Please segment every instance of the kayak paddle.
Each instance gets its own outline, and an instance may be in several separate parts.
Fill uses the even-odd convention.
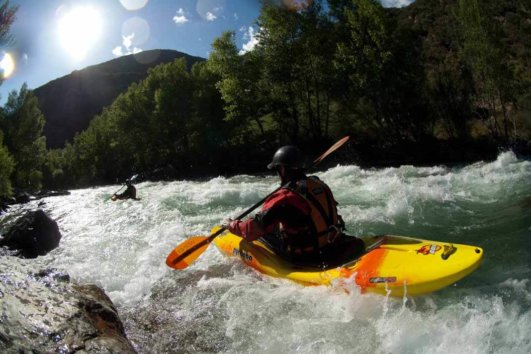
[[[223,226],[218,230],[209,236],[193,236],[184,241],[168,254],[166,261],[166,263],[170,268],[181,270],[186,268],[196,260],[208,247],[213,240],[227,229]],[[348,141],[349,136],[346,136],[337,142],[321,155],[313,161],[313,164],[310,169],[316,166],[329,155]],[[234,219],[238,220],[242,219],[255,209],[264,203],[266,199],[281,189],[287,186],[282,185],[263,198],[240,215]]]
[[[121,191],[125,185],[122,185],[119,190],[118,190],[114,193],[111,195],[110,199],[112,199],[115,195],[116,197],[117,193]]]

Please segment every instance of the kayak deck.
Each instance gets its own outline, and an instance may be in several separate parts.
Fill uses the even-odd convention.
[[[226,232],[213,240],[223,254],[239,258],[246,264],[262,273],[275,277],[288,279],[306,285],[341,285],[354,281],[360,288],[362,292],[370,292],[393,296],[420,295],[439,290],[452,284],[473,272],[480,265],[484,252],[480,247],[390,235],[386,235],[363,238],[367,251],[358,258],[339,267],[324,269],[293,264],[275,254],[267,245],[260,241],[246,242],[240,237]],[[218,231],[218,226],[211,231]]]

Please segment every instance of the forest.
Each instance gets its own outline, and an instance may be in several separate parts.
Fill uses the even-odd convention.
[[[528,0],[418,0],[406,8],[384,8],[377,0],[330,0],[298,2],[298,7],[281,6],[282,2],[265,0],[256,23],[258,44],[252,51],[243,52],[237,48],[234,32],[226,32],[214,41],[208,58],[188,69],[183,58],[152,68],[145,80],[132,85],[92,120],[88,128],[61,149],[47,149],[43,129],[45,120],[36,97],[25,85],[18,91],[11,92],[5,105],[0,108],[0,196],[10,196],[15,189],[38,191],[42,189],[75,188],[122,181],[134,174],[146,174],[159,170],[171,171],[171,178],[198,178],[212,175],[263,172],[277,146],[294,143],[313,156],[339,137],[350,135],[354,152],[344,157],[355,163],[436,163],[488,157],[502,149],[531,150],[531,8]],[[0,40],[6,40],[17,9],[5,4],[0,9]]]

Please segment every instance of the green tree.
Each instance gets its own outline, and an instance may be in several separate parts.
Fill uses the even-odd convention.
[[[11,175],[14,168],[14,162],[13,158],[7,149],[3,144],[3,130],[5,130],[5,124],[4,117],[0,115],[0,196],[9,196],[12,192]],[[11,38],[9,31],[14,20],[18,7],[11,7],[8,1],[3,1],[0,7],[0,44],[4,45],[10,42]],[[3,80],[3,75],[0,75],[0,85]]]
[[[81,186],[99,183],[121,181],[135,173],[146,172],[168,165],[194,167],[208,163],[210,159],[200,159],[204,154],[219,149],[219,141],[223,139],[221,99],[214,86],[216,77],[202,66],[194,66],[191,74],[187,69],[184,59],[179,59],[171,63],[163,64],[149,70],[148,75],[142,82],[133,84],[99,115],[94,118],[87,129],[75,137],[72,144],[68,144],[62,152],[49,153],[47,164],[47,175],[52,183],[57,183],[60,178],[71,179],[73,184]]]
[[[226,138],[229,134],[226,122],[224,120],[223,102],[220,94],[215,85],[219,78],[216,74],[211,71],[206,63],[196,63],[192,68],[191,73],[194,85],[192,104],[192,117],[189,123],[190,136],[189,137],[191,151],[203,157],[210,163],[209,159],[215,156],[220,156],[220,152],[228,146]]]
[[[384,10],[377,0],[352,0],[350,6],[344,8],[345,21],[342,25],[346,26],[347,34],[347,38],[338,44],[338,49],[336,58],[336,62],[340,69],[347,73],[353,91],[361,94],[377,89],[379,84],[382,80],[383,70],[391,55],[389,48],[388,32],[385,20]]]
[[[0,44],[4,45],[10,43],[12,39],[9,32],[12,24],[14,23],[16,13],[18,9],[18,6],[10,6],[9,0],[4,0],[0,5]]]
[[[260,56],[254,51],[243,54],[239,53],[235,43],[234,32],[226,32],[212,43],[212,51],[207,62],[207,69],[219,77],[216,86],[220,93],[224,103],[225,119],[232,127],[231,141],[237,144],[263,140],[266,136],[265,118],[267,103],[263,100],[261,74],[262,68]]]
[[[477,0],[458,0],[457,16],[460,22],[463,35],[461,53],[471,72],[474,80],[476,105],[480,108],[488,110],[489,116],[486,120],[493,137],[502,139],[507,142],[515,136],[516,126],[514,119],[512,120],[513,130],[511,126],[510,108],[516,100],[515,93],[516,81],[511,70],[506,63],[506,56],[507,48],[502,40],[504,36],[496,19],[487,12],[492,4],[488,3],[480,7]],[[501,123],[498,116],[501,115]]]
[[[10,178],[12,173],[14,169],[14,161],[12,157],[9,153],[7,149],[3,144],[3,134],[0,129],[0,197],[6,197],[12,195],[12,187]]]
[[[386,131],[386,135],[391,137],[401,134],[400,128],[395,124],[391,117],[386,115],[386,106],[383,96],[385,76],[392,54],[390,49],[389,32],[384,10],[376,0],[352,0],[348,1],[337,1],[332,4],[340,7],[331,9],[342,21],[337,23],[338,42],[334,60],[334,64],[340,75],[346,81],[343,85],[347,91],[343,97],[344,104],[350,107],[350,111],[355,112],[361,109],[362,115],[362,126],[374,125],[379,130]]]
[[[27,85],[24,83],[19,92],[15,91],[11,92],[4,107],[5,139],[7,148],[13,156],[16,162],[14,174],[14,186],[21,188],[33,190],[38,190],[41,188],[42,176],[42,167],[44,163],[46,151],[45,142],[45,138],[42,134],[45,122],[44,117],[38,106],[38,100],[31,91],[27,89]]]
[[[270,113],[278,124],[279,138],[296,142],[301,139],[308,141],[320,141],[328,137],[331,122],[334,118],[332,109],[337,92],[335,74],[331,65],[336,42],[333,37],[332,24],[322,6],[322,1],[313,1],[309,5],[294,11],[268,3],[262,9],[258,22],[260,28],[257,49],[262,57],[263,78],[261,87],[270,103]]]

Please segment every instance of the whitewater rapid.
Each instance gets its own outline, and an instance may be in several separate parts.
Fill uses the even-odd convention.
[[[164,262],[167,255],[176,245],[193,235],[208,235],[211,227],[239,214],[278,186],[277,177],[238,176],[230,178],[217,177],[207,181],[144,182],[136,185],[140,201],[109,201],[110,196],[121,186],[117,185],[70,191],[72,195],[46,198],[42,207],[58,223],[63,236],[59,248],[37,260],[48,266],[66,270],[75,281],[100,285],[117,306],[129,337],[140,353],[217,352],[232,353],[273,353],[290,352],[313,353],[531,353],[531,163],[505,151],[494,161],[449,168],[444,166],[365,169],[353,165],[336,167],[317,173],[333,190],[350,234],[360,236],[388,233],[420,238],[476,245],[485,249],[484,262],[478,270],[455,285],[431,295],[415,298],[393,299],[378,295],[362,295],[354,285],[348,293],[329,287],[304,287],[287,281],[265,277],[231,259],[224,258],[213,245],[191,266],[182,272],[169,269]],[[39,200],[25,205],[12,208],[10,215],[37,207]]]

